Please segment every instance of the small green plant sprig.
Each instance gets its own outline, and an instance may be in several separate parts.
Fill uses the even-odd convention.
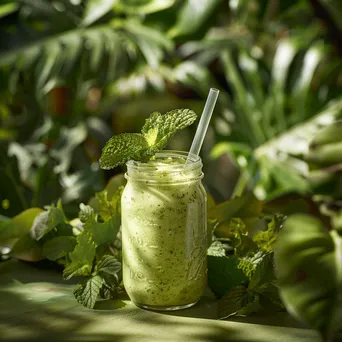
[[[114,135],[106,144],[102,151],[102,154],[100,160],[100,166],[104,169],[110,169],[123,164],[129,160],[133,160],[146,162],[157,152],[165,148],[169,139],[178,131],[183,129],[192,124],[196,119],[196,113],[189,109],[175,109],[163,115],[158,112],[154,112],[146,121],[140,133],[123,133],[118,135]]]
[[[208,250],[208,285],[219,300],[218,315],[220,319],[226,319],[233,316],[247,316],[257,312],[269,313],[284,310],[283,306],[278,294],[278,289],[274,272],[274,247],[284,219],[284,215],[274,215],[270,220],[263,212],[263,204],[250,194],[210,206],[208,210],[208,227],[212,234],[213,241]]]
[[[74,295],[79,303],[89,308],[93,308],[98,298],[106,299],[118,297],[123,292],[121,265],[121,237],[120,228],[121,224],[120,203],[124,180],[123,174],[112,178],[104,190],[95,194],[87,205],[81,203],[78,217],[70,221],[65,215],[60,201],[55,205],[48,206],[43,210],[36,208],[29,208],[12,219],[5,221],[0,221],[0,241],[1,245],[10,247],[11,251],[7,256],[22,260],[31,261],[38,261],[46,259],[63,267],[63,278],[67,280],[73,277],[81,277],[81,281],[74,290]]]

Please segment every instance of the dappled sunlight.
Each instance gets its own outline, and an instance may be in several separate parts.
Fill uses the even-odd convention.
[[[191,342],[240,341],[254,341],[259,342],[274,341],[276,335],[279,342],[287,342],[299,338],[313,342],[318,341],[316,333],[308,330],[270,326],[272,318],[256,321],[257,325],[217,320],[217,303],[209,291],[193,308],[170,313],[160,313],[140,309],[135,306],[125,296],[117,300],[99,301],[96,305],[94,310],[90,310],[77,303],[72,293],[73,285],[63,285],[54,281],[60,278],[59,273],[51,272],[49,283],[39,281],[47,272],[27,265],[8,262],[6,268],[1,268],[2,274],[0,292],[0,326],[3,339],[9,341],[23,339],[27,341],[70,341],[75,340],[131,342],[140,341],[187,341]],[[7,281],[15,276],[16,267],[21,271],[20,282]],[[280,320],[280,325],[284,325],[285,320]],[[243,321],[253,321],[252,317]]]

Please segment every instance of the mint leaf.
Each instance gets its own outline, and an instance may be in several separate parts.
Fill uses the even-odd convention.
[[[99,274],[108,274],[118,277],[118,272],[120,272],[121,268],[121,263],[113,256],[109,255],[105,255],[100,261],[98,265],[98,269],[97,272]]]
[[[102,287],[103,283],[103,279],[99,275],[95,275],[78,286],[74,291],[74,295],[78,302],[84,306],[91,309],[95,306],[96,301]]]
[[[90,200],[88,204],[94,209],[96,213],[100,215],[103,219],[105,221],[109,220],[114,214],[121,214],[121,197],[126,181],[123,174],[118,174],[110,179],[106,187],[103,191],[96,193],[94,197]]]
[[[221,257],[225,257],[226,255],[226,250],[223,243],[215,239],[208,249],[207,254],[211,256]]]
[[[104,286],[101,295],[104,298],[109,298],[115,295],[117,291],[117,287],[120,283],[119,278],[119,273],[121,270],[121,263],[113,256],[109,255],[105,255],[100,261],[98,265],[97,273],[103,277],[104,282]]]
[[[48,210],[43,212],[36,217],[33,223],[30,231],[32,238],[38,241],[45,235],[49,232],[54,229],[60,224],[65,222],[64,213],[58,208],[54,206],[50,206]]]
[[[228,318],[234,315],[242,316],[246,316],[252,313],[252,312],[256,312],[259,308],[258,300],[258,296],[243,286],[237,286],[224,295],[219,301],[219,318],[224,319]]]
[[[258,250],[256,253],[247,255],[248,256],[242,257],[240,258],[238,268],[243,271],[246,276],[250,279],[251,279],[257,268],[258,264],[262,262],[262,261],[265,256],[265,252]]]
[[[108,141],[102,151],[102,154],[100,160],[100,166],[104,169],[111,169],[130,160],[146,162],[157,152],[165,147],[169,139],[178,131],[192,124],[196,119],[196,114],[192,110],[186,109],[178,109],[169,112],[163,115],[157,112],[153,112],[149,119],[147,119],[142,129],[142,133],[125,133],[114,136]]]
[[[260,298],[258,294],[251,294],[252,301],[250,302],[237,312],[236,312],[235,316],[245,317],[257,312],[263,309],[262,305],[260,303]]]
[[[260,231],[255,234],[253,238],[253,240],[258,246],[258,247],[267,252],[271,252],[275,249],[274,248],[276,242],[281,228],[285,218],[285,216],[281,215],[275,215],[270,223],[269,223],[266,231]]]
[[[76,238],[71,236],[59,236],[45,242],[42,250],[43,256],[50,260],[54,261],[61,258],[65,256],[69,253],[73,251],[76,245]]]
[[[95,198],[96,203],[97,207],[96,206],[97,211],[105,221],[109,220],[112,216],[116,214],[120,214],[121,206],[121,196],[123,191],[123,187],[121,187],[112,195],[111,199],[109,199],[108,192],[107,190],[101,191],[103,192],[96,193]]]
[[[280,299],[278,287],[274,284],[270,283],[265,285],[262,289],[262,291],[259,290],[258,293],[260,293],[260,303],[265,310],[270,310],[274,311],[275,310],[284,309],[284,306],[281,299]]]
[[[273,266],[274,261],[274,257],[273,253],[270,253],[263,255],[260,260],[256,265],[255,269],[252,275],[249,285],[249,289],[252,290],[259,292],[259,291],[262,292],[264,287],[267,287],[274,279],[274,264]]]
[[[82,203],[78,206],[80,207],[79,218],[82,223],[91,222],[95,222],[96,218],[96,216],[93,208],[89,206]]]
[[[103,223],[97,222],[95,218],[96,216],[94,212],[94,209],[87,205],[81,204],[80,206],[81,212],[80,210],[79,216],[81,220],[84,224],[84,229],[87,233],[91,235],[93,240],[97,246],[101,245],[105,243],[113,243],[115,240],[121,225],[121,219],[120,215],[116,214],[107,221]]]
[[[169,112],[163,115],[157,112],[153,113],[150,118],[147,119],[145,124],[142,129],[142,133],[150,146],[152,151],[156,152],[162,149],[166,146],[168,141],[176,132],[185,128],[193,123],[196,119],[196,115],[194,111],[187,109],[177,109]]]
[[[130,160],[146,160],[146,154],[148,150],[149,146],[147,141],[143,135],[139,133],[125,133],[113,136],[106,144],[102,151],[100,161],[100,165],[102,169],[111,169],[117,166],[125,163]],[[154,155],[152,153],[150,156]]]
[[[239,285],[247,281],[248,279],[242,271],[238,268],[238,264],[239,260],[235,257],[212,256],[208,256],[208,284],[213,292],[217,297],[221,297],[230,290],[234,287]]]
[[[232,218],[229,223],[229,231],[228,236],[231,240],[232,246],[234,247],[235,255],[240,256],[247,255],[251,251],[257,249],[257,245],[252,239],[249,234],[249,232],[244,222],[239,218]]]
[[[71,262],[63,271],[63,276],[65,279],[69,279],[74,276],[85,275],[90,275],[92,270],[93,262],[95,255],[96,251],[96,247],[90,235],[84,232],[77,236],[77,244],[74,250],[69,255]]]

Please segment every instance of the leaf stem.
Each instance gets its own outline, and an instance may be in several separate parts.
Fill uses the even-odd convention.
[[[254,158],[250,161],[248,168],[241,170],[238,180],[235,186],[232,194],[232,198],[241,197],[244,192],[251,178],[255,170],[256,162]]]
[[[20,190],[17,185],[16,181],[13,176],[9,169],[7,167],[5,171],[5,172],[8,177],[11,181],[13,185],[15,192],[16,192],[19,199],[23,207],[23,209],[27,209],[29,207],[28,203]]]

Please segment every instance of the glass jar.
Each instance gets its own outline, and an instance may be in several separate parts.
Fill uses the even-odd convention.
[[[121,203],[123,258],[123,279],[125,288],[130,298],[135,305],[147,309],[168,311],[187,308],[197,303],[205,289],[207,281],[207,272],[206,253],[207,247],[206,220],[206,193],[201,182],[203,176],[201,159],[195,156],[185,165],[188,153],[177,151],[163,151],[156,154],[155,158],[147,163],[132,161],[127,162],[127,172],[125,176],[128,181],[123,192]]]

